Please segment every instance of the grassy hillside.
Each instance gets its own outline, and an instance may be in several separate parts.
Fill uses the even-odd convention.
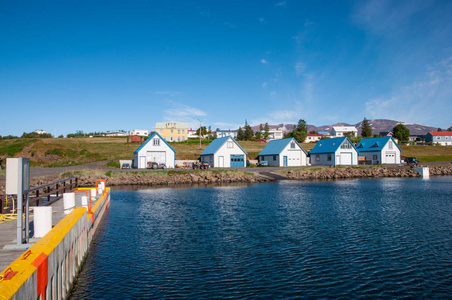
[[[25,157],[30,158],[31,166],[46,166],[51,167],[75,165],[104,160],[132,159],[134,150],[140,145],[127,143],[127,138],[123,137],[119,137],[111,138],[103,137],[98,138],[30,139],[0,140],[0,156],[7,152],[9,157]],[[452,160],[452,147],[430,146],[402,146],[402,157],[415,156],[423,162],[442,161],[448,161]],[[192,141],[191,142],[171,143],[171,145],[176,151],[176,159],[198,159],[200,153],[207,147],[208,143],[203,141],[200,148],[199,143]],[[240,143],[244,149],[248,152],[249,159],[256,159],[258,154],[264,147],[266,143],[244,141]],[[314,147],[315,143],[303,143],[303,148],[308,151]]]

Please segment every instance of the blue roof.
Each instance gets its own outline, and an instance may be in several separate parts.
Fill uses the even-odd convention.
[[[370,138],[362,139],[358,144],[356,148],[358,152],[366,152],[381,151],[387,143],[391,140],[393,141],[393,142],[397,147],[401,151],[400,147],[398,145],[393,139],[391,136],[384,136],[386,137],[382,137]]]
[[[139,152],[147,143],[151,141],[153,137],[157,135],[160,139],[164,141],[175,154],[176,152],[167,141],[163,138],[156,132],[153,134],[143,143],[133,152],[135,154]]]
[[[216,153],[224,144],[224,143],[230,139],[237,144],[240,149],[243,150],[243,151],[246,155],[247,153],[240,145],[237,141],[230,136],[225,136],[227,137],[219,138],[218,138],[212,141],[200,155],[212,155]]]
[[[351,141],[346,137],[338,137],[336,138],[322,139],[319,141],[317,143],[314,147],[309,153],[310,154],[334,153],[336,152],[345,140],[348,140],[354,149],[356,150],[356,149]]]
[[[258,156],[269,155],[276,155],[280,154],[293,140],[307,155],[307,153],[301,146],[294,138],[287,138],[285,139],[273,140],[268,143],[264,148],[258,155]]]

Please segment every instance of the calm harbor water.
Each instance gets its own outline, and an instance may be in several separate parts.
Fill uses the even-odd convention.
[[[417,178],[403,179],[398,178],[325,182],[284,181],[246,186],[132,190],[112,191],[111,208],[100,227],[77,283],[72,292],[71,299],[160,299],[165,298],[218,299],[359,298],[435,298],[439,299],[452,298],[452,177],[437,177],[426,180]]]

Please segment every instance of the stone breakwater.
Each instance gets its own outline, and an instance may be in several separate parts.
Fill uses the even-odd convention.
[[[238,183],[236,182],[248,183],[263,182],[271,180],[264,177],[244,173],[202,172],[197,172],[195,173],[181,173],[183,174],[174,173],[166,175],[158,175],[134,173],[116,174],[110,177],[105,175],[99,176],[90,175],[86,176],[81,176],[79,179],[79,185],[83,187],[86,186],[91,186],[99,179],[107,180],[107,186],[128,185],[165,185],[182,184],[203,183],[207,184],[216,183]]]
[[[326,168],[318,170],[310,170],[308,169],[304,170],[290,171],[286,174],[289,179],[307,180],[315,180],[319,179],[323,180],[334,179],[361,178],[371,178],[394,177],[420,177],[421,175],[411,168],[403,167],[397,168],[376,167],[372,168]],[[430,166],[430,176],[452,175],[452,166]]]

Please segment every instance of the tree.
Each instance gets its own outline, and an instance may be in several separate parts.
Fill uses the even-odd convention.
[[[452,131],[452,126],[451,126],[446,130],[448,131]]]
[[[372,130],[370,125],[367,119],[365,117],[364,119],[361,126],[361,136],[364,138],[368,138],[372,137]]]
[[[318,131],[310,131],[309,134],[318,134]]]
[[[263,125],[261,124],[260,123],[259,130],[260,131],[256,132],[255,136],[257,140],[260,140],[262,138],[263,132]]]
[[[196,132],[197,135],[202,137],[206,135],[207,134],[207,130],[205,126],[201,126],[203,127],[198,128]]]
[[[298,124],[294,126],[294,128],[290,136],[286,135],[286,136],[295,138],[299,143],[303,143],[306,139],[307,135],[307,126],[308,128],[306,121],[302,119],[301,118],[298,122]]]
[[[243,131],[241,127],[239,127],[237,134],[237,140],[241,141],[242,139],[243,141],[245,136]]]
[[[397,124],[393,129],[393,136],[402,142],[408,142],[410,134],[410,132],[408,128],[406,128],[406,126],[402,124]]]
[[[437,132],[442,132],[442,130],[443,129],[439,128],[438,127]]]
[[[264,128],[264,132],[263,137],[266,141],[269,137],[269,127],[268,123],[265,123]]]
[[[244,136],[244,140],[248,141],[252,140],[252,139],[254,135],[253,129],[252,131],[250,124],[249,126],[246,120],[245,122],[245,127]]]

